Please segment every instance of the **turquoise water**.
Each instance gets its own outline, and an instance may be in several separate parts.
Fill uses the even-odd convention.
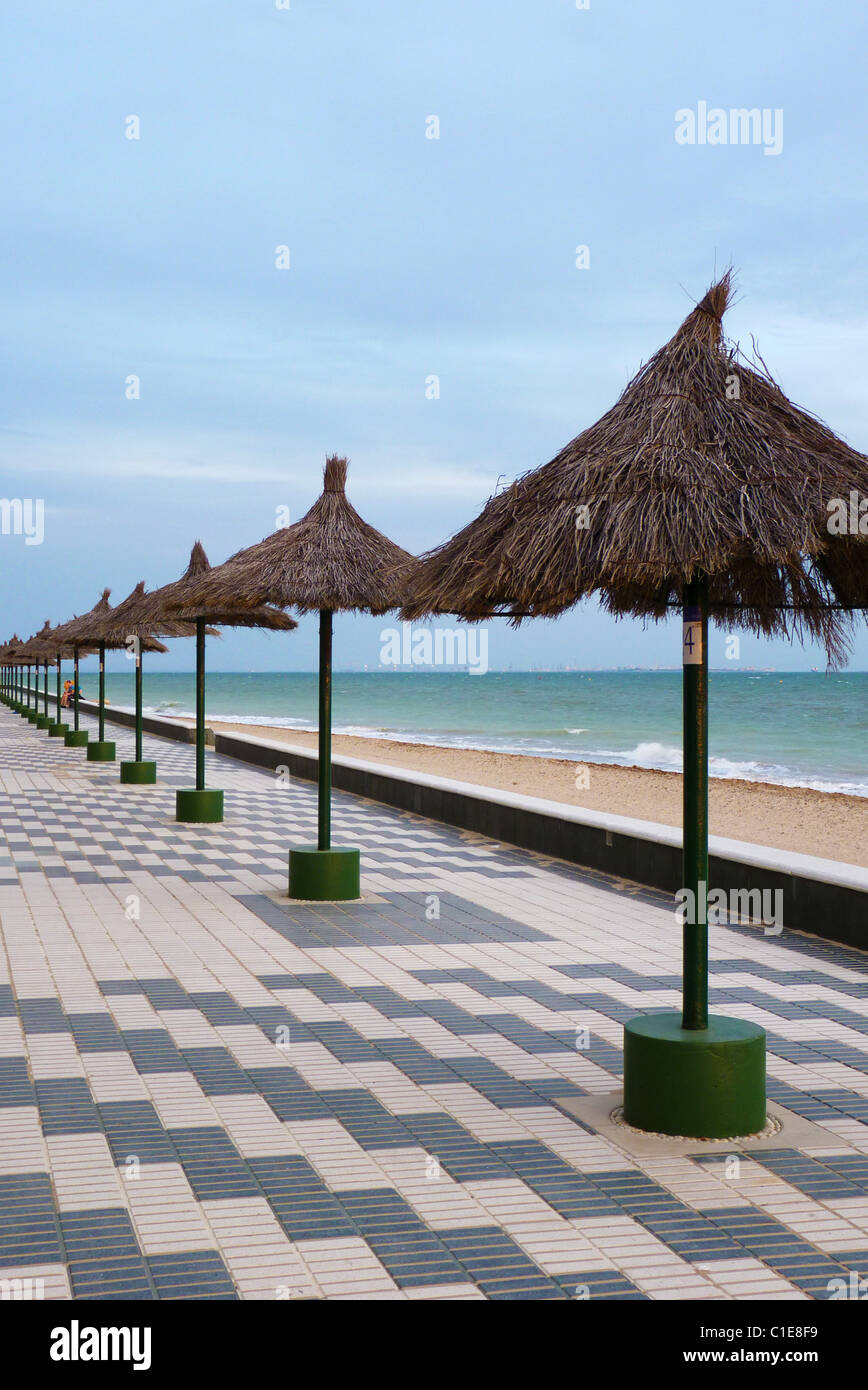
[[[413,672],[337,673],[334,677],[334,730],[343,733],[673,770],[681,765],[681,671],[658,672],[489,673],[480,675]],[[868,795],[868,672],[834,673],[727,672],[711,673],[710,724],[711,768],[713,774]],[[243,723],[310,729],[316,726],[317,678],[308,673],[210,674],[206,680],[208,715]],[[149,712],[192,716],[195,703],[193,674],[150,671],[145,661],[144,700]],[[107,675],[107,696],[114,705],[133,707],[133,675],[125,673]],[[89,697],[96,696],[96,673],[82,666],[82,691]]]

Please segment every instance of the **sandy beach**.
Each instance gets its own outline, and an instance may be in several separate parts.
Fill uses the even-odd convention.
[[[586,762],[588,786],[576,787],[577,764],[571,761],[479,750],[459,749],[354,736],[334,735],[334,753],[446,777],[479,785],[675,826],[681,825],[681,776],[677,773]],[[868,867],[868,802],[866,798],[732,779],[712,779],[709,802],[710,830],[712,834]],[[270,726],[227,723],[209,719],[212,728],[315,748],[316,733]]]

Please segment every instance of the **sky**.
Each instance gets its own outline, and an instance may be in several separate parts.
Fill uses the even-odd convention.
[[[44,539],[0,534],[0,629],[22,635],[90,608],[106,584],[117,602],[142,578],[152,588],[179,576],[198,537],[214,563],[303,513],[319,493],[326,453],[350,457],[349,496],[364,517],[414,553],[432,547],[475,516],[498,484],[546,461],[606,409],[724,267],[735,266],[739,295],[725,322],[730,338],[758,350],[787,393],[864,451],[868,352],[865,256],[866,13],[854,4],[735,0],[724,7],[558,0],[151,0],[145,5],[29,0],[0,15],[3,198],[0,210],[0,491],[8,498],[44,499]],[[490,627],[491,667],[678,665],[677,625],[618,623],[589,604],[556,621]],[[208,659],[212,670],[314,669],[317,621],[309,616],[290,637],[227,631]],[[676,112],[700,110],[759,107],[777,124],[779,153],[757,144],[678,143]],[[339,618],[334,652],[337,667],[376,666],[385,619]],[[802,669],[825,664],[821,651],[741,635],[741,664]],[[164,669],[192,669],[190,643],[173,643]],[[868,669],[868,635],[863,624],[850,665]],[[724,633],[711,639],[711,663],[724,663]]]

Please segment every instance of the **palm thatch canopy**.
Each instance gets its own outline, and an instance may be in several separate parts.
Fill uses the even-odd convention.
[[[322,610],[385,612],[397,606],[404,598],[406,576],[412,573],[414,558],[363,520],[345,496],[347,459],[333,455],[326,460],[323,493],[300,521],[272,533],[256,545],[243,549],[191,585],[182,608],[189,613],[204,604],[213,612],[224,606],[231,612],[271,604],[281,608],[293,607],[302,612]]]
[[[748,363],[723,336],[722,319],[732,292],[728,271],[687,317],[676,333],[633,378],[613,408],[545,465],[522,476],[505,491],[491,498],[477,519],[420,560],[402,616],[413,619],[437,612],[458,613],[472,620],[498,613],[513,618],[558,615],[595,590],[613,614],[658,618],[681,599],[685,583],[707,573],[712,617],[725,627],[741,626],[765,635],[805,635],[824,641],[831,660],[842,659],[853,617],[842,611],[868,605],[868,547],[865,536],[830,532],[830,507],[854,493],[868,497],[868,457],[850,448],[819,420],[791,403],[760,361]]]
[[[26,654],[25,660],[37,665],[57,665],[57,646],[52,640],[53,631],[49,620],[45,620],[43,627],[34,636],[29,639],[22,649]]]
[[[35,638],[31,637],[20,642],[16,650],[15,655],[16,660],[19,664],[26,665],[35,663],[36,658],[31,649]]]
[[[77,649],[80,656],[93,652],[97,647],[92,643],[86,646],[79,644],[74,645],[62,636],[60,626],[52,628],[47,620],[42,629],[32,640],[30,648],[49,654],[51,659],[50,664],[55,664],[56,660],[68,660],[73,658]]]
[[[105,588],[95,606],[83,615],[74,617],[54,630],[55,639],[67,643],[73,648],[78,648],[80,653],[85,646],[94,644],[92,633],[94,628],[110,613],[112,607],[109,603],[111,588]]]
[[[22,644],[20,639],[16,633],[11,638],[0,647],[0,664],[7,665],[17,664],[18,660],[17,653]]]
[[[145,619],[153,623],[156,631],[162,622],[185,620],[189,622],[201,618],[225,626],[239,626],[289,632],[298,626],[296,621],[278,609],[262,605],[251,609],[245,604],[238,604],[230,592],[218,603],[210,604],[202,600],[192,601],[188,595],[195,594],[198,581],[213,571],[201,542],[197,540],[193,545],[188,566],[179,579],[143,596],[141,612]]]
[[[144,580],[139,582],[131,593],[114,608],[110,608],[94,625],[92,629],[95,638],[107,646],[116,648],[125,646],[131,637],[137,638],[145,651],[168,651],[165,645],[158,641],[156,635],[172,638],[183,638],[195,635],[195,624],[153,610],[152,599],[154,595],[146,593]]]

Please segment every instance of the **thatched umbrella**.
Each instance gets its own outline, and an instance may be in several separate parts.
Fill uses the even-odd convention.
[[[296,621],[278,609],[262,605],[253,609],[237,603],[230,592],[215,604],[190,599],[199,580],[213,571],[200,541],[195,541],[187,568],[179,579],[143,597],[140,608],[142,618],[163,630],[161,625],[169,620],[191,624],[196,637],[196,785],[194,789],[179,789],[176,793],[176,819],[186,822],[215,823],[223,820],[223,790],[205,788],[205,636],[215,631],[205,625],[210,622],[225,626],[245,626],[277,631],[291,631],[298,627]]]
[[[15,708],[17,701],[17,649],[22,645],[20,640],[15,633],[9,640],[0,647],[0,662],[4,669],[4,700],[10,707]]]
[[[318,845],[292,849],[289,858],[289,893],[294,897],[323,900],[357,898],[360,892],[358,849],[332,847],[330,813],[331,781],[332,615],[339,611],[385,612],[401,603],[403,592],[396,575],[399,567],[406,577],[412,570],[412,556],[366,523],[348,501],[345,491],[347,459],[331,455],[326,461],[323,493],[302,519],[241,551],[192,586],[189,604],[205,602],[215,610],[228,601],[251,610],[265,603],[319,614],[318,826]]]
[[[56,671],[56,721],[49,725],[49,736],[62,737],[67,741],[67,735],[74,731],[63,721],[62,710],[62,667],[65,660],[76,660],[76,674],[73,687],[75,693],[77,689],[77,658],[90,655],[97,649],[94,647],[82,648],[61,640],[56,636],[60,628],[54,628],[48,640],[57,658]]]
[[[13,695],[13,707],[19,715],[23,715],[25,695],[24,686],[24,659],[22,655],[25,644],[16,634],[10,645],[10,658],[13,663],[14,672]]]
[[[28,644],[29,650],[36,662],[36,717],[35,721],[37,728],[48,729],[52,722],[48,712],[48,669],[50,665],[57,665],[56,649],[51,641],[52,630],[50,621],[46,619],[44,625]],[[44,669],[43,706],[42,714],[39,713],[39,670]]]
[[[19,640],[15,653],[18,670],[18,698],[16,704],[17,711],[23,718],[27,717],[30,700],[29,677],[29,665],[27,649],[29,639]]]
[[[3,670],[2,689],[0,696],[5,702],[7,696],[7,689],[9,684],[12,668],[11,652],[13,647],[13,639],[8,639],[0,645],[0,666]]]
[[[25,643],[15,634],[6,646],[6,662],[11,668],[10,706],[16,713],[23,714],[24,706],[24,667],[22,654]]]
[[[18,652],[19,658],[26,668],[25,703],[22,713],[28,722],[35,723],[39,720],[39,671],[42,660],[42,651],[35,633],[21,645]],[[35,686],[31,683],[33,679],[32,671],[35,671]]]
[[[557,615],[595,591],[614,614],[661,618],[675,605],[684,609],[684,850],[685,912],[683,1013],[632,1020],[625,1029],[625,1117],[638,1127],[673,1134],[721,1138],[750,1132],[765,1124],[764,1034],[739,1020],[709,1019],[707,1009],[708,750],[707,739],[707,629],[709,617],[728,629],[738,625],[769,636],[797,634],[824,641],[831,663],[842,661],[855,609],[868,605],[868,543],[856,530],[839,535],[829,523],[844,498],[868,495],[868,460],[787,399],[762,364],[748,364],[723,337],[721,321],[731,292],[728,274],[707,293],[674,336],[631,381],[614,407],[553,459],[489,501],[478,519],[421,560],[404,615],[411,619],[436,612],[454,612],[472,620],[498,613],[512,618]]]
[[[0,644],[0,666],[3,672],[2,679],[2,690],[0,690],[0,698],[5,704],[9,699],[8,692],[12,676],[12,667],[11,652],[13,643],[11,639]]]
[[[100,745],[104,743],[104,648],[100,650],[99,643],[88,637],[94,626],[112,610],[109,601],[111,589],[106,587],[94,607],[83,615],[75,617],[54,630],[55,640],[62,642],[72,650],[74,663],[74,680],[73,703],[74,718],[73,729],[67,731],[64,741],[67,746],[88,746],[89,731],[79,729],[79,658],[90,650],[98,650],[100,654],[99,689],[100,694],[99,709],[99,723]],[[95,760],[101,760],[98,754]]]
[[[87,632],[92,643],[98,645],[100,656],[100,743],[88,746],[88,759],[100,761],[114,761],[116,744],[104,742],[104,657],[106,649],[123,650],[136,657],[135,698],[136,708],[135,743],[135,761],[121,764],[120,781],[136,783],[153,783],[156,777],[156,763],[142,761],[142,651],[167,653],[168,649],[155,635],[154,625],[142,619],[141,607],[145,594],[144,581],[139,581],[131,593],[115,607],[107,606],[103,612],[88,623]],[[164,635],[172,637],[190,636],[193,630],[191,625],[175,621],[161,624],[158,630]]]
[[[43,700],[43,715],[37,718],[37,727],[46,727],[50,738],[65,736],[69,727],[62,721],[61,704],[62,661],[74,656],[74,649],[57,636],[59,628],[52,628],[47,621],[43,628],[29,645],[29,651],[41,659],[45,669]],[[48,665],[54,665],[56,673],[56,716],[53,720],[48,713]],[[37,681],[37,704],[38,702],[38,679]]]
[[[106,587],[91,611],[54,629],[53,638],[74,652],[74,729],[66,732],[65,741],[68,746],[87,746],[87,758],[91,761],[114,761],[116,753],[115,742],[105,740],[105,651],[111,648],[126,647],[126,640],[117,640],[99,632],[114,611],[109,601],[111,590]],[[88,743],[88,732],[79,729],[79,658],[92,650],[99,652],[99,711],[98,715],[99,737],[97,743]]]

